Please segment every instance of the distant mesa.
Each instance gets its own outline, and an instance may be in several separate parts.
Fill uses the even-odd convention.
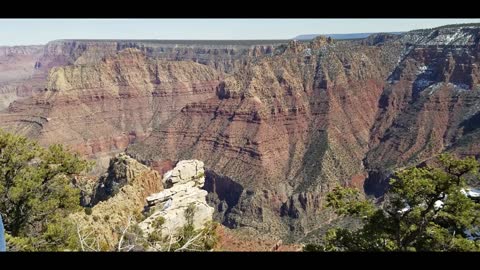
[[[311,40],[315,38],[315,37],[322,36],[330,37],[334,39],[340,40],[349,39],[361,39],[366,38],[373,34],[379,34],[377,33],[350,33],[348,34],[311,34],[299,35],[293,38],[293,39],[298,40]],[[403,33],[405,32],[387,32],[387,34],[393,34],[398,35]]]

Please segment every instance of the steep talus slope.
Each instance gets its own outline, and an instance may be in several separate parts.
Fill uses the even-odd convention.
[[[476,27],[454,27],[420,31],[412,31],[402,38],[406,46],[406,50],[397,67],[390,77],[379,102],[379,111],[372,131],[371,148],[365,161],[373,172],[386,171],[381,177],[385,177],[389,171],[399,167],[418,164],[445,150],[465,154],[478,154],[478,118],[480,107],[480,72],[478,68],[480,61],[480,29]]]
[[[220,74],[207,66],[191,62],[172,62],[146,58],[143,53],[135,49],[126,49],[115,55],[106,58],[98,64],[86,65],[75,65],[53,68],[50,72],[48,82],[44,91],[29,98],[12,103],[5,114],[0,114],[2,127],[37,139],[41,144],[62,143],[87,156],[101,155],[124,150],[127,145],[135,140],[140,139],[150,132],[152,119],[159,123],[179,111],[189,102],[198,101],[214,96],[216,88],[219,84]]]
[[[382,91],[384,80],[393,69],[402,47],[398,44],[389,44],[389,48],[338,43],[320,37],[310,44],[291,42],[281,54],[264,58],[225,78],[215,97],[185,106],[180,113],[168,121],[155,125],[152,134],[144,141],[128,147],[129,154],[146,162],[159,159],[177,160],[194,158],[204,161],[208,168],[240,184],[242,192],[236,205],[223,218],[223,222],[232,226],[249,226],[274,234],[286,235],[292,227],[298,233],[312,229],[321,218],[321,196],[336,184],[349,182],[353,178],[361,182],[364,169],[361,161],[368,148],[369,132],[375,118],[377,101]],[[156,149],[150,145],[164,145]]]

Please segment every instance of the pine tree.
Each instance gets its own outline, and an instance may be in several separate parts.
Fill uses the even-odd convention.
[[[5,228],[8,250],[61,250],[71,248],[76,244],[73,225],[65,218],[72,212],[80,210],[80,199],[79,190],[73,187],[72,180],[74,176],[90,168],[91,164],[68,152],[60,145],[53,145],[46,149],[40,146],[24,137],[10,134],[0,131],[0,212],[3,218]]]

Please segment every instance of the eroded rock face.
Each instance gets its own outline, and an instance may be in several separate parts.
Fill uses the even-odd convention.
[[[44,52],[44,58],[49,59],[60,59],[69,64],[96,64],[103,58],[111,56],[122,50],[130,48],[138,49],[148,57],[153,58],[177,61],[192,61],[212,67],[221,72],[232,73],[247,62],[255,60],[255,58],[273,54],[276,45],[287,43],[287,40],[269,41],[249,41],[221,40],[217,41],[199,40],[186,41],[178,40],[148,40],[140,41],[104,40],[57,40],[48,43],[45,47]]]
[[[153,213],[138,225],[147,235],[153,231],[159,231],[164,235],[169,235],[175,233],[190,221],[195,229],[203,228],[206,222],[212,221],[214,209],[206,203],[207,191],[202,189],[205,181],[204,165],[203,162],[196,160],[183,160],[176,164],[174,169],[166,173],[163,178],[163,182],[166,188],[160,193],[153,194],[146,198],[147,203],[152,208]],[[154,222],[159,219],[163,219],[163,223],[157,228]]]
[[[142,187],[142,194],[148,194],[153,191],[162,190],[164,185],[159,181],[160,177],[157,171],[151,169],[135,160],[124,153],[121,153],[111,160],[107,173],[100,178],[96,186],[92,197],[89,206],[93,206],[99,202],[104,201],[111,197],[115,196],[123,186],[130,184],[134,181],[140,183],[139,187]]]
[[[108,246],[110,250],[115,249],[115,243],[117,243],[121,233],[120,228],[125,228],[130,218],[130,225],[134,224],[137,220],[144,208],[146,199],[148,195],[163,190],[162,180],[158,172],[144,165],[124,154],[121,154],[111,160],[109,171],[96,186],[96,191],[90,204],[92,210],[90,214],[83,212],[72,214],[71,217],[77,225],[79,230],[86,234],[91,233],[92,237],[96,237],[101,245]],[[113,193],[112,187],[116,187]]]
[[[187,105],[166,124],[158,124],[147,139],[128,148],[129,153],[142,160],[155,160],[162,158],[173,160],[196,158],[204,161],[208,168],[238,183],[243,188],[236,205],[229,210],[227,216],[219,217],[229,227],[251,226],[264,232],[283,235],[290,234],[291,228],[298,231],[309,230],[319,222],[323,194],[339,183],[348,183],[353,178],[365,174],[362,159],[367,151],[371,127],[375,119],[377,102],[387,77],[394,68],[397,57],[392,51],[400,54],[402,47],[396,44],[373,46],[344,43],[319,38],[309,44],[292,42],[280,54],[270,58],[263,58],[225,79],[215,98]],[[153,148],[149,145],[161,145],[165,147]]]
[[[148,57],[173,61],[191,61],[209,66],[221,72],[231,73],[242,66],[258,57],[273,54],[275,46],[288,41],[275,41],[147,41],[95,40],[57,40],[50,42],[44,46],[14,46],[10,47],[0,46],[0,110],[7,108],[11,102],[43,92],[48,80],[48,75],[51,68],[70,65],[95,65],[125,49],[131,48],[138,49]]]
[[[397,67],[391,75],[379,101],[379,111],[377,115],[377,120],[373,126],[369,152],[366,159],[369,168],[373,170],[391,170],[399,167],[419,164],[444,151],[450,151],[463,155],[478,155],[479,148],[475,142],[478,135],[478,121],[477,117],[480,107],[480,72],[477,67],[480,63],[480,29],[468,27],[460,28],[452,28],[432,30],[426,32],[414,31],[402,38],[412,43],[408,45]]]
[[[194,186],[202,187],[204,183],[204,177],[205,175],[203,162],[195,160],[182,160],[176,164],[175,168],[165,174],[163,180],[165,188],[169,188],[177,184],[185,184],[192,181],[194,182]]]
[[[152,131],[152,122],[161,123],[182,109],[186,104],[199,101],[213,97],[221,75],[213,69],[203,65],[191,62],[171,62],[146,58],[142,52],[134,49],[127,49],[94,65],[76,65],[53,68],[50,73],[46,90],[39,94],[13,103],[9,106],[8,111],[0,115],[2,128],[34,138],[42,144],[61,143],[86,156],[98,159],[112,156],[125,150],[128,145],[147,136]]]

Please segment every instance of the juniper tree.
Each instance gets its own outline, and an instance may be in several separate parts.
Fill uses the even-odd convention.
[[[72,185],[72,177],[90,168],[90,163],[67,151],[60,145],[53,145],[47,148],[43,148],[36,143],[24,137],[10,134],[0,131],[0,213],[3,218],[6,233],[7,243],[9,250],[53,250],[69,248],[75,245],[74,230],[70,222],[66,219],[67,215],[75,211],[81,210],[79,190]]]
[[[467,177],[476,177],[479,167],[478,162],[472,157],[458,159],[446,153],[438,157],[439,166],[433,167],[428,166],[421,168],[414,167],[402,170],[396,173],[390,183],[390,187],[384,197],[384,204],[379,208],[370,200],[363,198],[358,190],[351,188],[338,187],[326,196],[327,206],[333,209],[339,216],[353,216],[362,220],[362,225],[356,230],[337,228],[329,230],[325,236],[326,244],[321,246],[308,245],[305,250],[324,251],[480,251],[480,241],[471,237],[471,233],[478,230],[480,222],[480,205],[466,196],[465,191]]]

